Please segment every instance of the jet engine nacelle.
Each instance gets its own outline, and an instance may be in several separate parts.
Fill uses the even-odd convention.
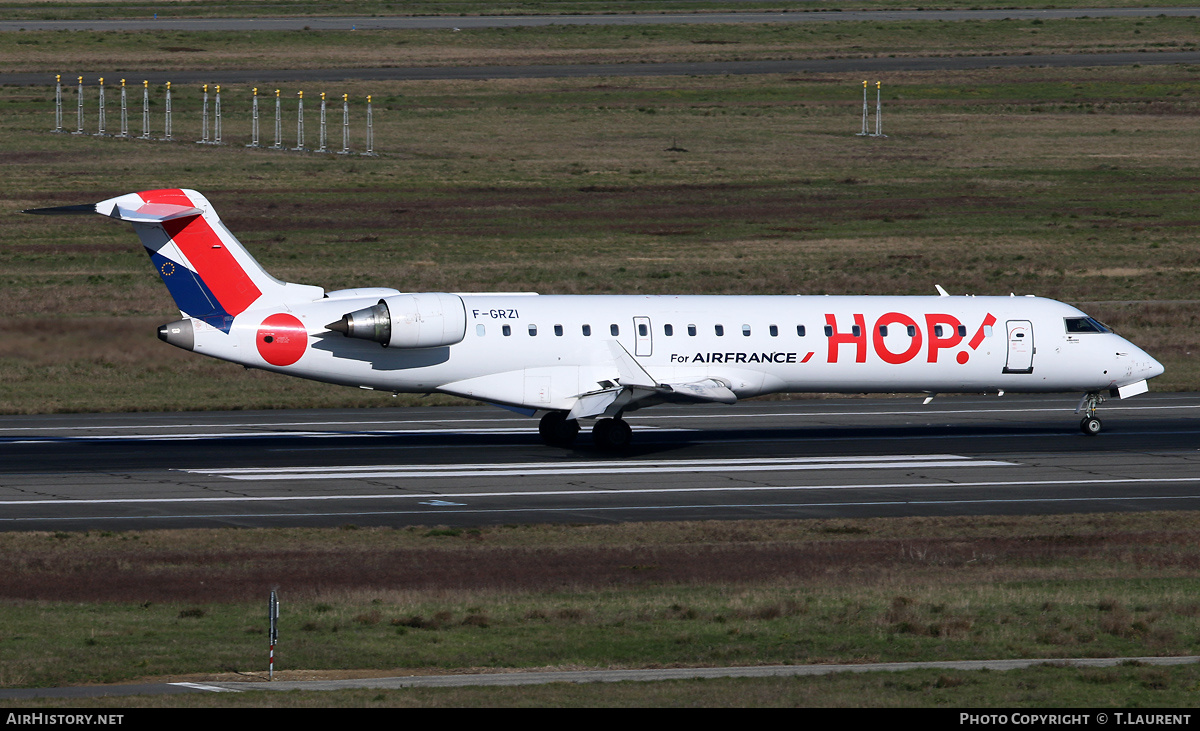
[[[351,337],[376,341],[385,347],[406,348],[424,348],[449,346],[463,341],[466,330],[466,318],[465,307],[460,297],[445,293],[415,293],[394,295],[379,300],[378,304],[346,314],[339,321],[329,324],[327,328]]]

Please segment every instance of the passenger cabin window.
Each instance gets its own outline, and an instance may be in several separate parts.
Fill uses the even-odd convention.
[[[697,335],[697,327],[693,324],[688,324],[687,329],[688,335],[693,337]]]
[[[642,323],[638,323],[638,333],[640,337],[646,337],[649,333],[647,324]]]
[[[484,324],[480,323],[476,327],[477,336],[482,337],[486,335],[486,329]]]
[[[555,324],[554,327],[554,334],[561,337],[564,333],[562,324]]]
[[[967,329],[965,325],[959,325],[957,329],[959,337],[966,337],[967,333]]]
[[[743,336],[749,337],[751,334],[751,327],[747,324],[743,324],[742,328],[742,332]]]
[[[724,336],[724,330],[723,325],[717,324],[719,325],[715,325],[715,334],[718,336]]]
[[[769,325],[769,332],[772,337],[778,337],[779,330],[777,325]]]
[[[511,335],[511,326],[507,325],[502,325],[502,334],[507,337]]]
[[[885,337],[887,336],[888,332],[887,326],[881,324],[878,329],[880,336]]]
[[[852,328],[852,336],[857,338],[861,336],[861,327],[855,324]],[[823,327],[826,337],[833,337],[833,326],[827,325]],[[798,334],[803,335],[802,326],[798,328]]]
[[[797,325],[797,336],[802,337],[806,337],[806,329],[804,325]]]
[[[1102,323],[1090,317],[1072,317],[1070,318],[1064,318],[1066,332],[1071,334],[1082,333],[1108,333],[1113,331]]]
[[[613,336],[619,336],[619,328],[617,324],[610,324],[610,334]]]
[[[528,330],[529,336],[533,337],[537,335],[537,326],[534,324],[528,324]]]
[[[585,336],[591,336],[592,332],[589,324],[583,324],[582,327],[582,334]]]
[[[673,325],[669,324],[664,324],[664,335],[669,336],[673,336]]]

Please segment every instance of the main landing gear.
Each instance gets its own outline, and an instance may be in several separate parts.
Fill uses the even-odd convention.
[[[1077,412],[1084,411],[1085,415],[1080,424],[1080,428],[1083,434],[1089,436],[1094,436],[1098,434],[1102,431],[1102,422],[1096,415],[1096,411],[1098,407],[1105,399],[1099,392],[1089,392],[1081,399],[1079,408],[1077,408]]]
[[[620,418],[605,418],[597,421],[592,430],[592,438],[595,445],[601,449],[611,451],[622,449],[630,445],[632,438],[632,434],[630,426]]]
[[[539,422],[539,432],[545,444],[549,446],[568,448],[573,445],[580,430],[579,421],[566,418],[566,412],[552,411],[545,414]],[[632,431],[628,424],[619,418],[605,418],[597,420],[592,430],[592,440],[596,447],[606,451],[615,451],[629,446],[632,440]]]
[[[571,447],[581,429],[577,420],[568,420],[566,412],[560,411],[550,411],[543,416],[539,423],[539,432],[546,446]]]

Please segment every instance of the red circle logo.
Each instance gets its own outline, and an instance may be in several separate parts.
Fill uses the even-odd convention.
[[[258,352],[268,363],[278,366],[288,366],[299,360],[306,350],[308,334],[302,322],[294,316],[286,313],[278,313],[270,316],[263,321],[257,332],[256,341]]]

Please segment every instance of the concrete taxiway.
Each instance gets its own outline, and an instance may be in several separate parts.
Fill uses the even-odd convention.
[[[659,407],[629,414],[636,445],[625,453],[609,454],[592,448],[585,431],[571,451],[543,446],[536,433],[536,420],[489,407],[0,417],[0,530],[114,530],[208,526],[469,525],[509,523],[978,514],[1011,514],[1200,509],[1200,394],[1150,394],[1126,401],[1110,401],[1100,408],[1106,431],[1095,438],[1080,434],[1073,396],[967,396],[938,398],[926,406],[920,398],[757,401],[726,407]]]
[[[802,677],[842,673],[889,672],[936,669],[945,670],[980,670],[1003,671],[1046,665],[1081,667],[1112,667],[1129,663],[1158,666],[1175,666],[1200,662],[1200,656],[1173,657],[1030,659],[806,665],[591,670],[587,671],[516,671],[468,674],[424,675],[305,681],[213,681],[50,688],[0,689],[0,700],[48,698],[62,699],[193,693],[222,693],[256,691],[331,691],[357,689],[392,690],[412,688],[537,685],[551,683],[647,682],[684,679]]]
[[[973,9],[947,10],[803,10],[797,12],[659,13],[559,15],[544,15],[344,16],[327,16],[216,18],[159,17],[157,13],[123,19],[36,19],[0,21],[0,32],[49,30],[132,31],[145,30],[198,31],[368,30],[435,29],[456,31],[487,28],[536,27],[581,25],[632,26],[682,24],[870,22],[913,21],[1019,20],[1118,17],[1193,17],[1200,14],[1199,7],[1153,7],[1149,8]]]
[[[1166,8],[1110,8],[842,11],[559,15],[242,18],[155,18],[48,20],[0,20],[0,32],[40,31],[193,31],[382,30],[422,29],[456,31],[491,28],[584,25],[620,25],[788,23],[1028,20],[1117,17],[1200,17],[1200,7],[1170,7]],[[1055,53],[1006,56],[996,55],[929,57],[858,57],[709,62],[398,67],[288,70],[226,69],[217,72],[222,84],[310,83],[352,80],[472,80],[534,78],[648,77],[683,75],[725,75],[813,73],[889,73],[903,71],[956,70],[998,67],[1088,67],[1138,64],[1149,65],[1200,63],[1200,53],[1193,51],[1168,51],[1149,53]],[[169,81],[180,84],[213,82],[214,72],[210,69],[163,72],[144,71],[137,77],[157,85]],[[0,85],[48,85],[52,80],[50,73],[0,73]],[[66,73],[66,77],[116,75],[113,71],[77,69]]]

